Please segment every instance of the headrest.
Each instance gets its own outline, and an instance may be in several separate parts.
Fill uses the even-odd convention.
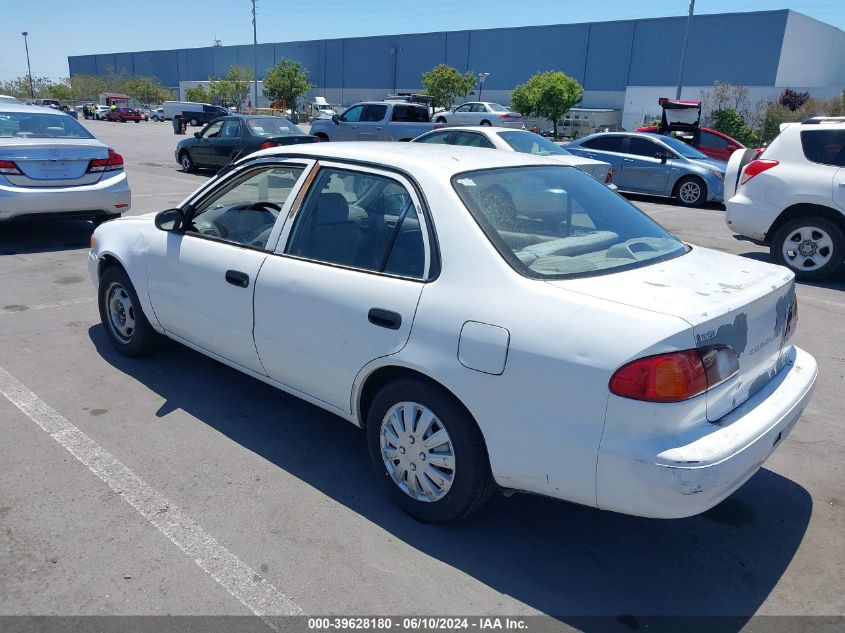
[[[317,203],[317,210],[316,217],[318,225],[342,223],[348,221],[349,211],[349,205],[345,197],[341,193],[332,192],[320,194]]]

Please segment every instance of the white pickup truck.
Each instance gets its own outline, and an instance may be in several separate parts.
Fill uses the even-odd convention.
[[[430,121],[429,111],[426,105],[386,101],[384,102],[363,102],[355,104],[339,115],[313,120],[310,133],[319,138],[321,142],[330,141],[408,141],[426,132],[443,126]]]

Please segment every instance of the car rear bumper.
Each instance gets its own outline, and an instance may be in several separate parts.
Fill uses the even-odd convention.
[[[754,475],[775,448],[791,431],[811,397],[817,375],[817,363],[811,355],[799,348],[791,347],[785,367],[751,398],[716,423],[704,421],[673,437],[652,436],[645,441],[603,441],[598,461],[596,490],[598,506],[603,509],[652,518],[679,518],[699,514],[720,503]]]
[[[738,234],[752,239],[761,241],[766,239],[769,230],[781,209],[773,206],[760,196],[753,201],[743,193],[738,193],[726,202],[726,212],[725,221],[730,230]]]
[[[80,218],[91,218],[116,215],[129,211],[131,200],[131,192],[125,172],[121,172],[94,184],[75,187],[54,187],[48,188],[26,187],[17,187],[6,184],[0,184],[0,221],[31,216],[58,216]]]

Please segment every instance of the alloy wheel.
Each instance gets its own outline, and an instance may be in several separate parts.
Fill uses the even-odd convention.
[[[794,269],[801,270],[817,270],[829,263],[833,254],[833,241],[830,235],[821,228],[813,226],[803,226],[797,228],[788,235],[782,244],[782,255],[785,262]]]

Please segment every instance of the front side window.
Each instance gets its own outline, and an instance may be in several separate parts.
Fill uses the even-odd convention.
[[[450,130],[446,132],[437,132],[428,134],[414,140],[413,142],[435,144],[448,144],[449,138],[452,133]]]
[[[224,121],[216,121],[208,126],[202,133],[202,137],[210,139],[218,137],[222,128]]]
[[[523,167],[480,170],[456,175],[452,179],[453,187],[491,242],[514,269],[530,278],[561,278],[598,275],[642,266],[685,254],[686,246],[634,206],[579,170],[564,166]]]
[[[685,158],[696,160],[709,160],[709,157],[693,147],[682,141],[672,137],[666,136],[660,136],[659,140],[666,145],[667,145],[675,152]]]
[[[845,167],[845,130],[815,130],[801,132],[801,141],[804,154],[809,161],[816,163],[841,167]]]
[[[370,271],[387,273],[420,279],[424,275],[425,255],[423,236],[412,198],[403,185],[385,176],[324,167],[319,172],[297,217],[285,253],[298,257]]]
[[[6,137],[25,138],[66,138],[89,139],[94,138],[83,126],[70,116],[22,112],[0,112],[0,138]]]
[[[472,104],[466,104],[459,107],[454,111],[463,113],[466,112],[470,112],[472,108]]]
[[[359,106],[354,106],[345,112],[340,118],[341,121],[348,122],[359,122],[361,118],[364,109],[364,105],[357,105]]]
[[[217,238],[243,245],[264,249],[281,210],[284,206],[305,167],[293,166],[275,166],[252,170],[214,194],[197,208],[185,233]]]
[[[238,120],[226,120],[223,124],[219,133],[219,138],[235,138],[239,136],[239,126],[240,124]]]

